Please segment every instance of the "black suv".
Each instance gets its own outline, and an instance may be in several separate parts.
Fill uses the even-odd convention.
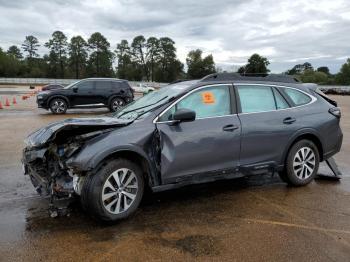
[[[110,116],[91,118],[69,119],[48,125],[30,135],[27,139],[23,157],[25,174],[29,175],[34,186],[39,193],[45,196],[50,194],[54,198],[80,196],[84,208],[93,215],[103,220],[112,221],[126,217],[135,211],[141,201],[145,186],[156,192],[186,185],[224,179],[278,172],[282,180],[291,185],[300,186],[310,183],[316,175],[320,162],[329,159],[341,149],[343,135],[339,124],[341,113],[335,102],[326,97],[315,84],[302,84],[286,76],[249,77],[227,74],[214,74],[200,80],[175,83],[159,89],[144,96]]]
[[[69,85],[62,89],[57,89],[39,92],[37,96],[37,103],[39,108],[50,109],[55,114],[64,114],[68,108],[89,108],[108,107],[111,111],[115,111],[129,103],[133,100],[133,91],[128,82],[129,81],[110,78],[87,78],[89,79],[84,79]]]

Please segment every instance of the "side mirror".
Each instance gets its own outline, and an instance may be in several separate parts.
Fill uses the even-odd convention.
[[[196,115],[195,111],[188,109],[184,108],[176,111],[173,116],[173,120],[177,121],[178,122],[187,122],[194,121],[196,117]]]
[[[73,92],[77,93],[78,89],[79,88],[75,86],[75,87],[72,88]]]

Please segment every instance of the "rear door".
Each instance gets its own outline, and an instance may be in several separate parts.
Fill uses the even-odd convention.
[[[193,175],[200,174],[199,177],[212,176],[218,173],[233,172],[239,163],[240,143],[240,122],[235,111],[235,106],[231,103],[235,100],[232,85],[223,84],[203,87],[198,88],[176,102],[161,114],[156,123],[158,129],[160,133],[161,143],[161,172],[163,183],[171,183],[189,179],[193,179]],[[181,108],[193,109],[196,113],[196,119],[191,122],[184,122],[177,124],[173,124],[172,119],[174,112]]]
[[[112,84],[113,82],[109,80],[100,80],[95,82],[95,104],[102,104],[102,103],[106,105],[108,104],[108,98],[112,93]]]
[[[283,152],[288,144],[290,137],[299,129],[299,124],[297,120],[295,111],[284,97],[277,87],[273,86],[258,84],[239,84],[235,86],[239,103],[239,116],[242,127],[241,152],[240,158],[241,166],[255,166],[254,169],[264,168],[280,164]]]

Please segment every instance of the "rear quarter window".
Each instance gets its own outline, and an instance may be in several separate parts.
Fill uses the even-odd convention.
[[[112,87],[112,89],[117,89],[121,88],[122,84],[121,83],[116,81],[112,81],[111,83]]]
[[[311,97],[307,95],[302,92],[295,89],[289,88],[284,88],[284,91],[293,102],[295,105],[296,106],[304,105],[310,103],[312,99],[311,98]]]
[[[128,82],[121,82],[120,84],[123,89],[131,89],[131,87]]]

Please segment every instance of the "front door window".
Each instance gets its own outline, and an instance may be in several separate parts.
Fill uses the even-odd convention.
[[[173,120],[173,114],[178,110],[184,108],[194,110],[196,113],[196,119],[223,116],[231,114],[230,95],[229,86],[225,85],[220,85],[216,86],[212,86],[200,89],[190,94],[181,100],[165,112],[159,119],[160,122]]]

